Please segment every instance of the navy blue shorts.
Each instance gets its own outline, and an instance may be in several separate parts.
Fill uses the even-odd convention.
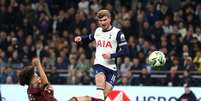
[[[94,66],[93,64],[93,68],[95,75],[101,72],[105,74],[106,78],[106,82],[110,83],[113,87],[114,85],[114,84],[118,78],[118,71],[115,71],[108,68],[99,64],[95,64]]]

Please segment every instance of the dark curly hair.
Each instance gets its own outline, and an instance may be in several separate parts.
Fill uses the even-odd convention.
[[[20,72],[19,77],[19,81],[20,85],[21,85],[25,86],[23,85],[29,85],[34,74],[34,68],[33,68],[29,66],[30,67],[26,67]]]

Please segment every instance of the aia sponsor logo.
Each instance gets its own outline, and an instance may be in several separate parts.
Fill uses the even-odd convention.
[[[112,45],[110,41],[100,40],[99,39],[96,43],[96,47],[111,48],[112,48]]]

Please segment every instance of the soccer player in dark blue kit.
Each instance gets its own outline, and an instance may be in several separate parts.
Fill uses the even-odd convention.
[[[112,91],[114,84],[114,83],[117,79],[118,73],[117,69],[116,60],[118,57],[127,56],[128,54],[128,49],[127,42],[124,35],[120,30],[120,29],[115,27],[111,25],[111,13],[107,10],[101,10],[97,13],[96,17],[97,16],[99,27],[96,29],[94,34],[85,35],[83,36],[78,36],[74,38],[75,42],[80,43],[78,42],[85,41],[90,42],[95,40],[96,42],[96,50],[95,59],[93,67],[95,74],[95,81],[97,89],[96,93],[96,97],[82,96],[84,97],[74,97],[69,100],[70,101],[104,101],[109,93]]]

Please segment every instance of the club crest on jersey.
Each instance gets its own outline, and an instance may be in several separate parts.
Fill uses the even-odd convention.
[[[99,39],[96,43],[96,47],[101,47],[108,48],[112,48],[112,45],[110,41],[100,40]]]
[[[110,40],[112,35],[110,33],[109,38]]]

